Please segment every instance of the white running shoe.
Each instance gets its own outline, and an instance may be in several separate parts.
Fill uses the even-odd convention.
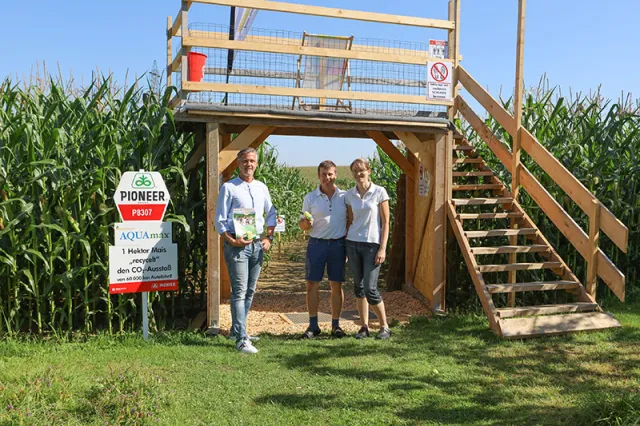
[[[237,347],[238,351],[245,354],[255,354],[259,352],[258,349],[253,346],[249,340],[245,341]]]

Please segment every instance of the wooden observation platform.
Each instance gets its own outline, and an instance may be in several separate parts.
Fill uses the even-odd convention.
[[[232,175],[238,150],[251,146],[257,148],[269,135],[285,135],[371,139],[398,164],[406,176],[405,289],[422,293],[435,311],[445,309],[446,247],[456,237],[491,328],[501,337],[515,338],[617,327],[619,322],[601,310],[594,296],[598,276],[623,301],[626,278],[597,245],[602,231],[625,253],[627,249],[628,229],[521,125],[525,2],[520,0],[517,44],[515,112],[507,112],[460,64],[460,0],[448,1],[448,19],[432,19],[312,6],[265,0],[184,0],[176,18],[167,18],[167,81],[179,88],[173,101],[176,121],[196,135],[196,145],[184,169],[189,174],[204,157],[207,174],[208,289],[208,328],[218,329],[220,297],[228,294],[229,284],[219,238],[213,226],[219,186]],[[427,96],[427,65],[431,58],[426,44],[373,42],[350,36],[326,36],[254,29],[236,40],[229,27],[189,23],[189,11],[193,3],[230,6],[293,14],[435,29],[447,32],[448,58],[436,60],[451,65],[453,90],[451,99],[430,100]],[[588,263],[584,284],[576,277],[517,201],[522,187]],[[589,228],[585,232],[519,160],[523,150],[589,217]],[[453,124],[455,116],[467,121],[512,175],[512,182],[502,183]],[[514,139],[511,147],[498,139],[458,92],[464,88]],[[555,304],[527,305],[524,297],[515,297],[527,292],[566,292],[573,300]],[[190,81],[187,56],[191,51],[207,54],[203,81]],[[555,278],[529,282],[518,281],[517,271],[546,270]],[[428,190],[419,192],[420,166],[428,173]],[[495,307],[494,294],[509,293],[507,306]],[[400,141],[406,149],[405,153],[393,141]]]

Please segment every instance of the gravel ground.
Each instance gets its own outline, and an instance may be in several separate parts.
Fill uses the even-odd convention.
[[[306,243],[288,243],[279,257],[275,248],[273,257],[269,265],[261,274],[254,302],[248,317],[247,326],[250,334],[270,333],[279,334],[302,333],[308,324],[294,324],[286,318],[285,313],[306,313],[306,285],[304,279],[304,255]],[[401,323],[406,322],[410,316],[419,316],[430,315],[427,307],[419,301],[403,291],[383,292],[382,296],[386,307],[388,322],[397,321]],[[344,285],[344,302],[343,311],[355,311],[356,307],[352,281],[348,273],[347,281]],[[325,280],[320,285],[320,312],[330,314],[330,296],[329,283]],[[225,335],[232,321],[228,302],[221,304],[221,328]],[[359,328],[359,324],[351,320],[341,319],[341,327],[348,333],[355,333]],[[371,329],[377,329],[379,325],[377,319],[370,319]],[[326,331],[330,331],[330,323],[320,323],[321,328]]]

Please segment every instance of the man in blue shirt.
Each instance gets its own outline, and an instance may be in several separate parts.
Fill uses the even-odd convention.
[[[224,256],[231,280],[231,305],[232,326],[230,334],[236,336],[236,347],[241,353],[253,354],[258,352],[249,339],[246,328],[246,318],[251,306],[263,260],[263,252],[270,249],[276,223],[276,211],[272,203],[268,189],[265,184],[254,179],[254,174],[258,165],[256,149],[246,148],[237,153],[239,176],[226,183],[221,187],[217,203],[215,224],[218,232],[224,239]],[[252,209],[255,213],[255,223],[257,234],[254,239],[245,239],[243,235],[236,235],[233,217],[233,209]],[[266,215],[266,235],[262,235],[265,227],[265,213]]]

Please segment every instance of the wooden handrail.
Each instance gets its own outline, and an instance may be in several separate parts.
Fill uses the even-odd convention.
[[[520,178],[522,186],[541,208],[547,216],[576,249],[584,259],[588,261],[593,258],[589,237],[573,219],[547,191],[525,166],[521,166]],[[456,102],[458,109],[474,130],[483,140],[509,172],[512,172],[512,154],[504,144],[500,141],[469,106],[462,97],[458,95]],[[597,249],[597,273],[620,300],[624,301],[625,295],[625,277],[601,249]]]
[[[199,37],[183,37],[183,46],[188,47],[200,47],[235,50],[250,51],[296,55],[303,55],[333,58],[339,58],[371,61],[390,62],[404,64],[421,65],[425,65],[430,58],[427,52],[422,55],[404,55],[400,54],[349,50],[329,48],[324,48],[296,45],[248,41],[230,40],[221,38]],[[443,58],[442,62],[452,62]]]
[[[550,153],[537,140],[527,129],[522,128],[522,146],[536,163],[548,174],[557,185],[561,187],[588,216],[592,213],[592,202],[598,199]],[[513,138],[515,132],[515,120],[502,106],[471,77],[463,67],[459,65],[458,70],[459,80],[467,90],[498,122]],[[628,228],[620,221],[605,206],[601,206],[601,214],[600,227],[621,250],[626,253],[628,248]]]
[[[351,91],[293,88],[277,86],[262,86],[239,84],[229,84],[205,82],[183,81],[183,90],[192,91],[204,91],[228,93],[238,93],[260,95],[283,96],[294,96],[333,99],[340,99],[406,103],[417,104],[440,105],[452,105],[453,101],[432,101],[423,96],[415,95],[404,95],[380,93]]]
[[[387,14],[344,9],[340,9],[306,5],[283,2],[259,0],[193,0],[193,2],[218,5],[242,7],[256,9],[289,13],[307,15],[382,23],[430,28],[449,29],[455,28],[455,24],[453,21]]]

